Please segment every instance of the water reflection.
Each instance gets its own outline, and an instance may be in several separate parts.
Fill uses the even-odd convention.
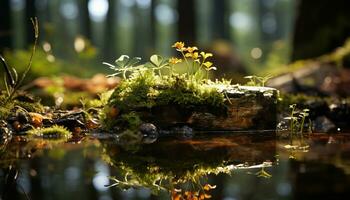
[[[276,141],[274,134],[265,134],[239,135],[226,134],[207,136],[200,136],[190,140],[175,140],[171,138],[164,138],[152,144],[144,144],[138,150],[129,151],[113,142],[107,137],[100,138],[92,137],[82,138],[79,143],[75,141],[57,141],[37,139],[30,139],[23,137],[15,137],[1,145],[0,158],[0,192],[2,199],[155,199],[184,198],[204,195],[216,199],[297,199],[330,196],[337,197],[341,195],[348,195],[350,188],[349,170],[350,166],[350,142],[347,135],[333,135],[331,140],[328,135],[314,135],[307,141],[310,146],[309,152],[294,152],[283,147],[289,142]],[[266,173],[271,176],[258,177],[261,173]],[[294,159],[289,159],[290,153],[294,153]],[[107,188],[106,185],[115,185]]]

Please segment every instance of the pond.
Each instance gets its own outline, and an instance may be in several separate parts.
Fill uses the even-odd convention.
[[[204,133],[191,139],[164,137],[151,144],[133,145],[130,140],[126,143],[111,135],[105,135],[93,134],[64,141],[14,136],[9,140],[2,141],[1,148],[0,193],[2,199],[98,199],[102,200],[117,199],[186,199],[206,198],[232,200],[244,199],[339,199],[350,195],[350,135],[345,133],[329,134],[319,134],[313,133],[303,141],[309,146],[303,149],[289,148],[290,141],[279,139],[273,131],[260,132],[246,132]],[[301,141],[292,141],[296,144]]]

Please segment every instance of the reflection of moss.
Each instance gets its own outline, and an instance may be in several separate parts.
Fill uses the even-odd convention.
[[[53,125],[53,126],[45,128],[39,129],[34,129],[27,132],[30,135],[41,136],[45,138],[50,138],[54,139],[67,138],[71,137],[72,133],[65,128],[61,126],[55,125]]]
[[[130,153],[122,153],[113,158],[109,157],[110,164],[120,168],[120,177],[115,177],[114,180],[117,183],[118,187],[126,189],[132,187],[146,187],[151,189],[153,193],[157,193],[161,189],[170,191],[175,188],[181,187],[181,184],[191,182],[192,189],[196,190],[200,189],[202,180],[209,174],[228,173],[229,169],[225,167],[223,159],[218,159],[213,157],[209,157],[206,159],[183,159],[179,160],[171,158],[168,159],[149,156],[134,155],[130,156]]]
[[[104,157],[105,161],[112,165],[120,168],[121,177],[115,179],[123,181],[125,176],[128,181],[119,182],[119,187],[125,188],[139,186],[151,188],[156,193],[160,188],[170,190],[176,187],[181,187],[183,183],[191,182],[196,187],[205,179],[206,175],[214,173],[215,174],[229,172],[230,164],[237,164],[241,163],[241,159],[250,162],[252,158],[240,156],[229,150],[236,145],[228,139],[220,139],[215,141],[211,140],[199,140],[193,143],[189,142],[173,141],[172,139],[159,141],[153,144],[140,146],[138,151],[134,152],[126,151],[115,145],[111,144],[105,144],[105,152],[109,155]],[[261,156],[254,155],[254,162],[250,163],[261,162],[268,158],[256,159]],[[248,139],[240,138],[235,139],[249,143]],[[248,144],[245,148],[250,147]]]

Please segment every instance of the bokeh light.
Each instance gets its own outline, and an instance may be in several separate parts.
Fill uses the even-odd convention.
[[[89,14],[91,18],[92,21],[96,22],[100,22],[104,21],[107,15],[107,13],[109,8],[109,4],[107,0],[90,0],[88,3],[88,8]]]

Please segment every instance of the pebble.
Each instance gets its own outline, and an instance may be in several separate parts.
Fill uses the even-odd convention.
[[[153,124],[149,123],[145,123],[140,125],[139,130],[141,133],[143,137],[142,138],[142,142],[147,144],[152,143],[153,143],[157,140],[158,136],[158,132],[157,127]]]

